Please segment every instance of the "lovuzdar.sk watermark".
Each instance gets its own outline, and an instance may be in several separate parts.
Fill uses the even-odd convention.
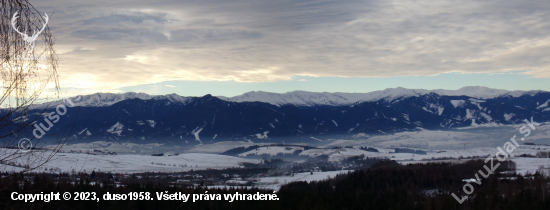
[[[491,155],[484,160],[485,164],[487,164],[482,167],[487,171],[483,173],[483,169],[479,170],[475,175],[474,183],[480,185],[482,184],[481,179],[479,175],[484,178],[488,178],[492,174],[493,174],[500,165],[500,162],[506,161],[509,156],[519,145],[518,141],[516,139],[516,134],[512,138],[503,145],[503,148],[497,147],[497,151],[495,155]],[[523,142],[531,133],[531,129],[536,130],[535,126],[539,126],[541,124],[533,122],[533,117],[531,117],[530,122],[528,119],[524,119],[525,125],[520,128],[519,132],[524,135],[520,140]],[[463,192],[467,194],[460,199],[454,193],[450,194],[461,204],[469,197],[467,196],[474,192],[474,187],[471,183],[467,183],[463,185]],[[497,161],[495,165],[494,161],[494,157],[496,157]],[[490,166],[487,166],[488,162]]]

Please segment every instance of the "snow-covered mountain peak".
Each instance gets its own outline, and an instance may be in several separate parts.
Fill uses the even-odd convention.
[[[455,96],[468,96],[482,99],[493,98],[510,93],[511,91],[499,89],[494,89],[481,86],[468,86],[455,90],[446,90],[440,89],[432,91],[440,95]],[[525,91],[516,91],[519,93],[523,93]]]
[[[409,89],[401,87],[393,88],[388,88],[383,90],[366,93],[345,93],[335,92],[337,93],[320,92],[294,91],[280,94],[260,91],[254,91],[233,97],[220,97],[221,99],[236,102],[251,102],[253,101],[269,103],[278,106],[286,104],[292,104],[298,106],[329,105],[349,105],[361,102],[376,101],[380,100],[391,101],[399,99],[424,95],[432,93],[447,96],[467,96],[479,99],[486,99],[504,96],[518,97],[527,94],[536,94],[544,91],[511,91],[498,89],[494,89],[480,86],[468,86],[455,90],[446,90],[440,89],[436,90],[414,89]]]
[[[104,93],[97,93],[89,95],[77,96],[70,98],[76,106],[97,107],[109,106],[115,103],[125,100],[139,98],[137,99],[148,100],[152,98],[152,96],[144,93],[127,92],[122,94]]]
[[[298,106],[328,105],[344,105],[351,104],[355,102],[360,99],[361,94],[355,93],[334,93],[322,92],[322,93],[302,91],[295,91],[289,92],[282,94],[276,93],[272,93],[260,91],[254,91],[252,92],[248,92],[242,95],[237,96],[233,97],[218,97],[224,100],[235,102],[263,102],[268,103],[279,106],[281,105],[290,104]]]
[[[290,104],[298,106],[329,105],[350,105],[358,102],[369,101],[374,101],[383,99],[388,100],[392,100],[398,98],[422,95],[423,94],[428,93],[428,91],[422,91],[407,89],[399,87],[400,88],[389,88],[384,90],[367,93],[347,93],[335,92],[337,93],[323,92],[293,91],[281,94],[277,93],[272,93],[260,91],[254,91],[233,97],[220,97],[221,99],[236,102],[254,102],[252,101],[269,103],[278,106],[286,104]]]
[[[150,95],[143,93],[128,92],[120,94],[110,93],[96,93],[88,95],[81,95],[68,98],[73,102],[75,106],[80,107],[103,107],[110,106],[121,101],[131,99],[152,100],[166,99],[172,102],[181,103],[187,103],[192,98],[188,97],[183,97],[176,94],[160,95]],[[42,109],[47,107],[53,107],[58,105],[64,103],[64,99],[41,104],[34,105],[34,109]]]
[[[161,99],[165,99],[171,101],[169,102],[177,103],[181,103],[185,104],[190,102],[193,98],[194,97],[186,97],[180,96],[174,93],[173,94],[163,95],[165,96],[160,95],[158,96],[154,96],[150,99],[156,100]]]
[[[275,93],[260,91],[253,91],[232,97],[216,96],[220,99],[233,102],[261,102],[268,103],[278,106],[290,104],[297,106],[313,106],[320,105],[343,106],[364,102],[384,100],[388,102],[402,99],[410,97],[415,97],[433,93],[444,96],[466,96],[478,99],[487,99],[504,96],[513,97],[519,97],[528,94],[532,96],[545,91],[512,91],[476,86],[468,86],[455,90],[447,90],[439,89],[435,90],[415,89],[409,89],[401,87],[393,88],[389,88],[382,90],[365,93],[319,92],[311,92],[298,90],[285,93]],[[103,93],[99,93],[74,97],[70,97],[76,106],[91,107],[100,107],[109,106],[118,102],[125,100],[138,98],[144,100],[160,100],[165,99],[171,102],[186,104],[192,101],[194,97],[184,97],[176,94],[160,95],[150,95],[143,93],[128,92],[123,94]],[[53,106],[62,103],[62,99],[49,103],[36,105],[35,108],[42,108],[46,105]]]
[[[372,92],[371,91],[373,98],[369,100],[376,100],[385,99],[389,101],[399,98],[409,97],[423,95],[423,94],[427,94],[431,91],[415,89],[407,89],[402,87],[398,87],[396,88],[388,88],[381,91],[376,91]]]

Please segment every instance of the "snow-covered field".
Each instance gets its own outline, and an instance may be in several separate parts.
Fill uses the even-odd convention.
[[[516,168],[517,173],[525,174],[528,173],[534,174],[539,168],[541,166],[548,168],[550,167],[550,159],[546,158],[512,158],[510,159],[516,163],[517,170]]]
[[[428,151],[426,155],[422,155],[409,153],[394,153],[394,149],[381,148],[377,148],[380,152],[374,152],[366,151],[355,148],[327,149],[312,149],[304,151],[299,155],[315,157],[322,155],[329,155],[329,161],[340,161],[346,158],[362,155],[366,157],[383,157],[398,161],[403,164],[425,163],[426,159],[432,162],[435,161],[441,161],[437,158],[462,158],[478,156],[482,158],[488,157],[490,155],[495,155],[498,151],[496,147],[482,147],[480,148],[464,149],[460,150]],[[518,173],[535,172],[540,166],[550,166],[550,159],[546,158],[530,158],[516,157],[523,154],[536,155],[537,152],[544,151],[550,151],[550,146],[534,145],[521,145],[512,152],[510,160],[516,162]],[[440,160],[445,162],[452,161],[459,161],[457,160]]]
[[[111,142],[101,141],[97,141],[89,143],[80,143],[64,145],[60,151],[63,152],[72,152],[70,151],[81,152],[92,151],[97,149],[99,150],[119,153],[126,154],[149,154],[158,153],[161,151],[166,152],[167,149],[178,151],[183,151],[181,148],[178,150],[179,146],[165,146],[164,144],[154,143],[146,144],[124,143]],[[45,147],[52,149],[58,145],[50,145]]]
[[[244,147],[246,148],[252,146],[259,145],[257,146],[266,145],[270,145],[267,143],[257,143],[241,141],[222,141],[224,142],[219,142],[211,144],[204,144],[198,145],[188,150],[188,152],[205,153],[222,153],[228,150],[239,147]]]
[[[278,154],[291,154],[297,151],[302,151],[304,147],[292,146],[267,146],[265,147],[261,147],[238,155],[238,156],[243,157],[245,157],[249,155],[266,155],[275,156]]]
[[[316,172],[312,174],[309,172],[301,173],[297,173],[292,176],[267,177],[260,178],[258,187],[266,189],[273,189],[278,191],[282,185],[292,182],[299,181],[307,181],[307,182],[324,180],[330,178],[332,178],[339,174],[344,174],[352,171],[345,170],[340,171]]]
[[[173,172],[177,171],[200,170],[209,168],[216,169],[238,167],[240,162],[245,162],[258,163],[260,160],[252,159],[243,159],[248,155],[265,155],[290,154],[298,150],[301,156],[317,157],[323,155],[327,155],[330,161],[340,161],[346,158],[362,155],[369,157],[389,158],[404,163],[414,163],[443,158],[465,158],[469,156],[475,156],[486,157],[491,154],[495,155],[497,151],[496,147],[485,147],[468,149],[452,150],[426,150],[426,155],[407,153],[394,153],[394,148],[386,148],[374,147],[381,152],[376,152],[366,151],[355,148],[340,148],[338,149],[326,148],[303,150],[303,147],[295,146],[264,146],[238,155],[242,157],[227,156],[218,154],[198,153],[187,153],[171,156],[156,156],[123,154],[125,155],[93,155],[78,153],[59,153],[51,160],[37,170],[41,171],[50,170],[69,172],[73,170],[78,171],[91,171],[93,170],[107,172],[133,173],[150,171]],[[522,145],[515,149],[511,156],[518,166],[518,171],[524,173],[528,171],[532,172],[542,165],[550,165],[550,159],[528,158],[522,158],[516,157],[522,154],[536,155],[538,151],[550,151],[550,146],[534,145]],[[17,171],[23,169],[20,167],[16,167],[8,165],[0,165],[0,170]],[[24,158],[19,158],[14,165],[25,165],[26,163]],[[225,143],[216,146],[226,146]]]
[[[174,172],[194,170],[215,169],[219,169],[235,167],[240,167],[238,163],[243,162],[259,163],[259,160],[246,159],[235,157],[215,154],[195,153],[187,153],[174,156],[156,156],[134,155],[93,155],[73,153],[59,153],[51,160],[35,171],[45,171],[45,169],[57,171],[70,172],[74,169],[76,172],[83,171],[90,172],[93,170],[104,172],[127,173],[135,173],[151,171],[158,172]],[[7,165],[0,165],[0,170],[5,171],[5,170],[18,171],[24,169]],[[25,160],[22,158],[17,160],[17,163],[26,164]]]
[[[353,140],[347,140],[339,139],[325,142],[325,148],[337,146],[341,147],[350,146],[389,147],[408,147],[421,148],[433,150],[459,150],[465,148],[495,147],[501,145],[515,135],[520,137],[519,129],[526,123],[519,123],[515,125],[502,125],[491,127],[485,127],[481,126],[450,130],[428,130],[418,127],[419,131],[408,131],[382,135],[378,135],[359,137]],[[537,127],[536,130],[533,130],[530,136],[526,138],[525,142],[540,144],[550,144],[550,123],[543,123]]]
[[[105,142],[99,142],[75,144],[64,146],[62,152],[38,170],[52,169],[60,171],[87,171],[96,170],[126,173],[132,173],[148,171],[164,171],[162,172],[197,170],[212,168],[222,168],[239,167],[238,162],[259,162],[259,160],[241,158],[251,155],[263,155],[292,154],[299,151],[301,157],[316,157],[327,154],[329,161],[340,161],[345,158],[362,155],[369,157],[384,157],[404,163],[419,162],[427,160],[446,158],[455,158],[473,156],[479,156],[486,157],[497,152],[497,147],[502,147],[513,135],[520,135],[519,129],[523,124],[501,126],[494,128],[472,128],[460,130],[434,131],[427,130],[400,132],[394,134],[367,136],[351,140],[336,139],[327,141],[316,149],[305,150],[300,146],[271,146],[267,143],[256,143],[244,141],[220,142],[212,144],[198,145],[186,151],[182,148],[159,144],[136,144]],[[543,144],[550,140],[550,124],[546,123],[537,127],[525,141],[520,143],[529,143]],[[518,171],[522,172],[533,171],[546,162],[550,163],[549,159],[526,158],[516,158],[512,159],[518,163]],[[520,145],[511,155],[516,156],[523,154],[535,155],[538,151],[550,151],[550,146],[534,145]],[[215,153],[222,153],[233,148],[259,146],[259,148],[241,153],[237,157],[220,155]],[[408,153],[394,153],[396,147],[404,148],[421,149],[428,153],[424,155]],[[183,154],[174,156],[162,156],[138,155],[134,153],[151,154],[162,147],[171,149],[164,154]],[[84,152],[98,149],[104,152],[117,152],[119,155],[89,155]],[[22,168],[6,165],[0,165],[0,170],[16,171]],[[358,149],[360,147],[375,147],[379,152],[366,151]],[[16,164],[25,164],[24,160],[17,160]]]
[[[414,145],[430,147],[435,147],[445,145],[453,145],[460,144],[464,142],[464,140],[479,139],[486,139],[488,135],[483,134],[449,131],[439,131],[421,130],[423,131],[406,132],[402,132],[396,133],[392,135],[386,135],[374,136],[368,140],[380,146],[386,147],[391,146],[410,145]]]
[[[223,168],[239,167],[238,162],[248,162],[257,163],[259,160],[214,154],[200,153],[188,153],[172,156],[125,155],[92,155],[77,153],[59,153],[54,158],[39,169],[40,170],[54,168],[63,171],[84,171],[99,170],[126,173],[132,173],[150,171],[164,171],[162,172],[197,170],[212,168],[218,169]],[[366,151],[355,148],[349,148],[331,149],[327,148],[311,149],[302,151],[303,147],[295,146],[265,146],[238,155],[244,157],[248,155],[261,155],[265,154],[274,156],[281,153],[289,154],[295,151],[301,151],[300,156],[317,157],[323,155],[327,155],[330,161],[340,161],[346,158],[362,155],[366,157],[372,157],[387,158],[399,161],[405,163],[420,162],[423,160],[431,160],[441,158],[465,158],[469,156],[475,156],[486,157],[490,154],[494,155],[497,151],[496,147],[486,147],[461,150],[442,150],[427,151],[426,155],[407,153],[394,153],[394,149],[388,148],[376,148],[381,152],[374,152]],[[513,160],[518,162],[518,170],[524,171],[536,169],[546,161],[550,165],[550,160],[546,159],[530,158],[514,158]],[[550,146],[532,145],[521,145],[512,153],[512,157],[524,154],[534,155],[540,151],[550,151]],[[18,167],[3,165],[4,170],[17,170]],[[25,164],[25,160],[18,160],[17,163]]]
[[[261,178],[258,182],[254,183],[254,186],[233,186],[237,188],[249,188],[256,187],[262,189],[270,189],[278,191],[282,185],[290,183],[290,182],[303,181],[309,182],[314,181],[320,181],[325,180],[329,178],[333,178],[339,174],[345,174],[353,171],[345,170],[339,171],[317,172],[310,173],[310,172],[301,173],[297,173],[292,176],[265,177]],[[221,185],[212,185],[206,187],[211,188],[227,188],[231,187],[231,186]]]

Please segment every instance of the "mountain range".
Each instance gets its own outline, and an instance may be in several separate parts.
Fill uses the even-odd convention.
[[[466,127],[495,126],[519,123],[524,119],[533,117],[536,122],[550,121],[550,91],[510,91],[478,87],[465,87],[458,90],[426,90],[395,88],[367,93],[321,93],[297,91],[282,94],[263,92],[250,92],[234,97],[216,97],[209,95],[201,97],[184,97],[174,94],[159,96],[153,96],[142,93],[127,93],[121,94],[99,93],[70,98],[74,107],[61,100],[43,104],[35,105],[36,111],[21,121],[33,120],[47,126],[45,114],[41,113],[41,109],[47,108],[46,113],[56,112],[55,106],[62,104],[67,105],[67,112],[46,132],[45,139],[56,137],[69,127],[73,130],[71,139],[78,142],[105,141],[140,143],[171,143],[180,145],[191,145],[212,143],[220,141],[287,142],[314,142],[323,141],[329,138],[367,138],[372,135],[427,129],[436,130]]]

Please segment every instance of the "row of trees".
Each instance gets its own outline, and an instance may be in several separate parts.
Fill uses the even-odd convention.
[[[535,156],[538,158],[550,158],[550,151],[541,151],[537,152]]]

